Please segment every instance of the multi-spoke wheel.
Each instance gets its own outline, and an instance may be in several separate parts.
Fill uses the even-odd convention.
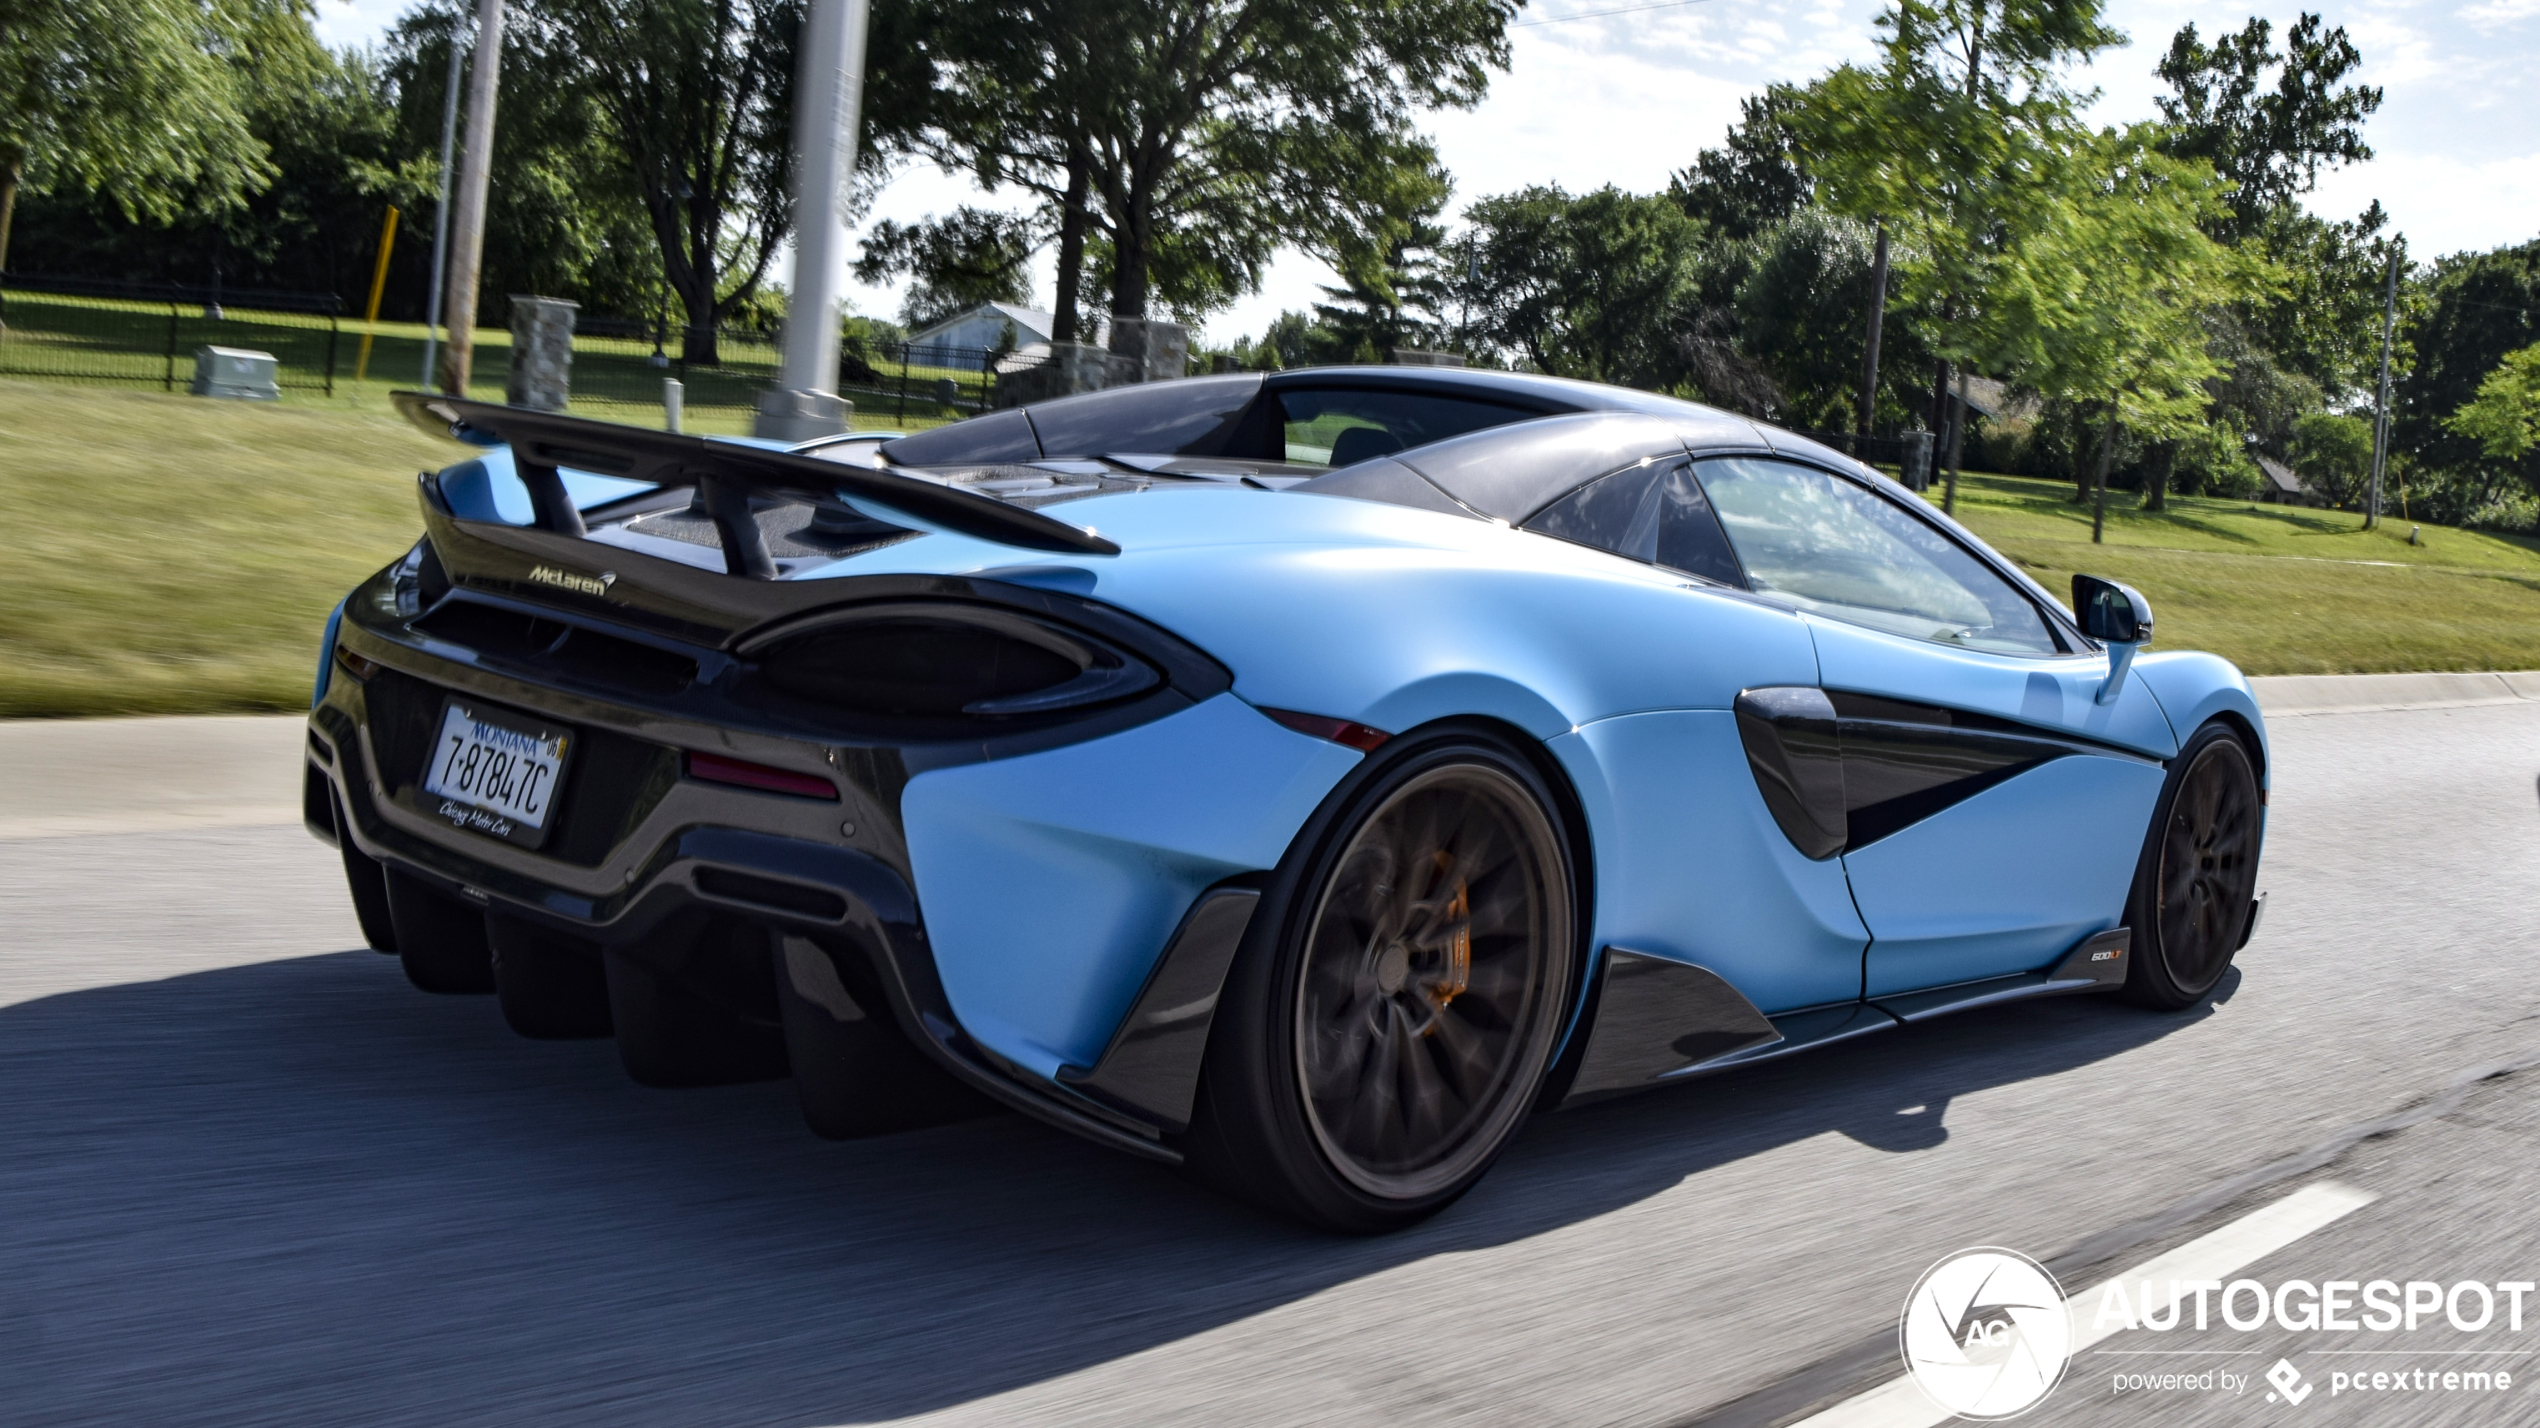
[[[1463,732],[1388,751],[1335,794],[1300,837],[1267,892],[1220,1002],[1190,1154],[1224,1184],[1327,1228],[1363,1232],[1391,1228],[1433,1212],[1471,1187],[1506,1144],[1537,1093],[1559,1030],[1577,965],[1571,846],[1546,784],[1518,750],[1491,736]]]
[[[2188,1007],[2210,992],[2228,968],[2245,935],[2253,901],[2262,833],[2262,813],[2255,771],[2246,746],[2229,728],[2210,723],[2191,740],[2174,764],[2135,883],[2128,916],[2135,936],[2125,995],[2138,1003],[2169,1009]]]

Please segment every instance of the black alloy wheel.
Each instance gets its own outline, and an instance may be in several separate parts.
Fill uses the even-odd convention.
[[[2173,1010],[2196,1004],[2221,980],[2248,932],[2262,838],[2262,808],[2254,764],[2245,743],[2227,727],[2217,723],[2202,728],[2174,763],[2130,898],[2129,923],[2136,931],[2124,995],[2138,1004]]]
[[[1561,1029],[1579,958],[1571,838],[1541,775],[1508,740],[1462,732],[1386,752],[1329,799],[1274,878],[1221,998],[1189,1151],[1195,1166],[1229,1188],[1321,1227],[1355,1234],[1388,1230],[1427,1216],[1470,1189],[1505,1147],[1537,1095]]]

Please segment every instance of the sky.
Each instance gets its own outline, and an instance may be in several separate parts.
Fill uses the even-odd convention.
[[[1701,148],[1717,146],[1742,97],[1774,81],[1804,81],[1845,60],[1868,59],[1878,0],[1676,0],[1530,0],[1512,31],[1512,65],[1475,109],[1422,116],[1457,187],[1450,215],[1475,198],[1548,182],[1578,193],[1610,183],[1631,191],[1657,190]],[[2384,106],[2365,128],[2375,159],[2326,174],[2307,203],[2322,216],[2351,217],[2378,199],[2419,257],[2502,246],[2540,236],[2540,83],[2540,0],[2329,0],[2319,8],[2329,26],[2345,26],[2364,57],[2354,81],[2384,87]],[[2148,0],[2108,0],[2107,17],[2132,43],[2102,54],[2083,79],[2103,92],[2092,117],[2105,124],[2154,117],[2155,64],[2179,26],[2193,20],[2208,37],[2264,13],[2281,31],[2300,11]],[[1202,336],[1213,344],[1260,332],[1281,310],[1307,308],[1334,277],[1318,262],[1290,251],[1271,265],[1262,291],[1211,317]],[[982,195],[968,179],[914,164],[895,175],[865,220],[911,221],[965,204],[1016,207],[1015,194]],[[316,0],[319,35],[335,46],[373,43],[407,6],[409,0]],[[849,297],[858,312],[895,318],[899,289],[852,286]],[[1053,287],[1045,253],[1034,296],[1045,303]]]

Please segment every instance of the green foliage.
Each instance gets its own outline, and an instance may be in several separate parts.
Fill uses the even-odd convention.
[[[2486,456],[2503,462],[2518,462],[2540,445],[2540,343],[2508,354],[2481,383],[2475,396],[2445,420],[2445,426],[2457,435],[2476,440]]]
[[[215,213],[235,206],[274,176],[264,144],[252,133],[245,105],[250,70],[282,68],[309,55],[304,12],[296,0],[11,0],[0,16],[0,238],[19,187],[105,194],[130,219],[170,220],[185,212]]]
[[[1811,201],[1813,185],[1800,159],[1800,137],[1791,120],[1807,101],[1802,90],[1777,84],[1741,100],[1741,120],[1729,128],[1723,148],[1701,150],[1691,165],[1670,177],[1669,193],[1687,212],[1719,236],[1744,240],[1793,216]]]
[[[1610,186],[1575,198],[1554,185],[1476,201],[1466,216],[1474,231],[1479,279],[1458,293],[1471,298],[1475,341],[1546,373],[1664,389],[1691,377],[1689,309],[1695,296],[1694,262],[1704,231],[1666,196],[1628,194]]]
[[[2085,139],[2074,116],[2083,98],[2064,86],[2063,69],[2122,38],[2101,21],[2097,0],[1902,0],[1880,17],[1880,59],[1873,69],[1847,64],[1821,80],[1791,119],[1824,203],[1840,214],[1889,223],[1906,258],[1897,264],[1900,294],[1936,315],[1923,334],[1937,356],[1984,368],[2021,355],[2001,350],[2021,329],[1983,320],[1981,304],[2001,279],[2012,223],[2052,203],[2065,180],[2062,156]]]
[[[1047,235],[1034,218],[965,206],[946,217],[905,225],[882,219],[868,230],[854,271],[858,281],[877,284],[900,274],[914,279],[902,306],[902,319],[910,328],[921,328],[984,302],[1029,303],[1032,289],[1026,265]]]
[[[2167,125],[2164,148],[2177,157],[2204,160],[2232,189],[2227,212],[2216,215],[2215,233],[2229,240],[2254,235],[2313,188],[2320,168],[2368,160],[2373,153],[2362,137],[2362,123],[2379,108],[2384,93],[2377,87],[2340,85],[2362,60],[2342,26],[2322,32],[2320,15],[2305,12],[2288,28],[2284,52],[2273,49],[2271,22],[2254,16],[2237,35],[2225,34],[2206,46],[2192,22],[2179,30],[2156,72],[2175,92],[2155,100]]]
[[[2517,246],[2442,258],[2424,279],[2416,302],[2402,317],[2414,365],[2398,388],[2394,441],[2423,467],[2467,471],[2494,464],[2479,438],[2450,427],[2446,419],[2476,398],[2478,389],[2509,355],[2540,341],[2540,239]],[[2540,462],[2527,453],[2511,465],[2525,480],[2540,478]]]
[[[2344,507],[2357,504],[2363,498],[2369,478],[2373,441],[2370,421],[2360,416],[2311,412],[2295,421],[2286,453],[2305,485],[2318,492],[2333,505]]]
[[[1868,225],[1811,206],[1772,227],[1748,245],[1742,278],[1733,289],[1739,347],[1768,373],[1781,394],[1776,414],[1791,424],[1814,429],[1850,429],[1854,424],[1863,360],[1864,326],[1872,295],[1873,232]],[[1892,319],[1884,328],[1878,424],[1900,425],[1916,407],[1930,359],[1912,323]]]
[[[2190,428],[2179,440],[2172,471],[2172,487],[2183,496],[2205,495],[2229,499],[2248,499],[2261,489],[2262,475],[2234,430],[2209,423]]]
[[[2204,383],[2217,374],[2203,320],[2208,311],[2259,286],[2259,270],[2243,255],[2215,243],[2200,224],[2219,204],[2216,179],[2205,165],[2171,159],[2154,148],[2152,125],[2091,136],[2053,166],[2061,190],[2005,227],[2012,229],[1982,323],[1997,361],[2005,358],[2039,388],[2080,401],[2106,404],[2112,417],[2140,436],[2156,440],[2181,438],[2200,423],[2211,399]]]

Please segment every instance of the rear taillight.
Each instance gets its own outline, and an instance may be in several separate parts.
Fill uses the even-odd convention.
[[[1114,704],[1156,689],[1164,680],[1150,663],[1104,641],[1012,611],[984,606],[912,601],[882,603],[841,613],[810,628],[781,636],[749,651],[744,697],[807,716],[931,726],[949,736]]]
[[[690,751],[685,756],[686,774],[692,779],[754,789],[758,791],[837,802],[840,796],[836,785],[829,779],[709,753]]]

